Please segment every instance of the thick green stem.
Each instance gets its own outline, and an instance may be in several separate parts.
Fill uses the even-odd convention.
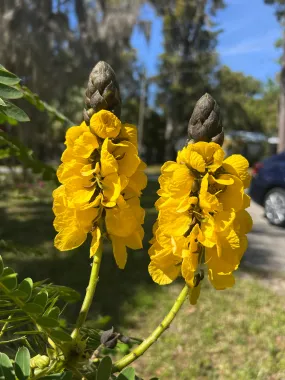
[[[85,297],[78,317],[76,322],[76,326],[71,335],[74,340],[78,339],[80,333],[80,329],[83,325],[85,321],[92,303],[96,288],[99,278],[99,272],[102,256],[102,239],[96,253],[93,258],[92,268],[91,271],[88,287],[87,286]]]
[[[121,370],[127,366],[141,356],[162,334],[170,325],[186,298],[189,292],[189,289],[187,285],[185,285],[175,302],[171,309],[167,315],[155,330],[138,346],[129,354],[125,356],[121,359],[116,362],[113,367],[113,373]]]

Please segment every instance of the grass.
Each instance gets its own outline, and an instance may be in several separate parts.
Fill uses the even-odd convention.
[[[142,357],[135,364],[138,374],[146,380],[155,375],[163,380],[216,379],[285,379],[285,321],[284,298],[274,293],[260,282],[256,275],[240,272],[236,285],[233,289],[221,292],[215,291],[204,281],[202,294],[197,307],[190,306],[187,301],[170,328],[156,344]],[[0,249],[6,263],[15,267],[21,277],[30,276],[35,280],[50,278],[54,283],[69,285],[84,294],[90,269],[90,262],[88,258],[88,243],[73,252],[60,253],[54,249],[52,241],[55,235],[52,225],[53,216],[51,209],[50,186],[1,193],[0,206],[0,238],[6,241]],[[121,272],[115,265],[110,246],[105,246],[102,268],[95,302],[92,306],[90,317],[91,324],[101,316],[101,322],[107,322],[105,327],[112,326],[129,336],[146,337],[165,315],[183,286],[180,282],[164,287],[159,287],[153,283],[147,272],[148,258],[146,251],[130,252],[126,269]],[[151,182],[145,192],[142,201],[143,207],[147,210],[145,228],[146,232],[145,247],[151,236],[151,228],[156,216],[153,206],[156,197],[157,183]],[[73,323],[80,305],[74,305],[67,310]]]

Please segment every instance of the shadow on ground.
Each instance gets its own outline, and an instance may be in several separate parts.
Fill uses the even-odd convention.
[[[90,260],[88,256],[90,240],[86,242],[83,246],[76,250],[63,253],[57,251],[52,244],[55,233],[52,224],[53,218],[51,199],[47,202],[19,202],[6,208],[3,204],[0,210],[1,225],[0,230],[0,239],[13,242],[19,253],[2,252],[6,264],[12,266],[19,274],[19,279],[26,277],[32,277],[34,281],[49,278],[54,284],[70,286],[84,295],[90,272]],[[156,199],[157,183],[151,182],[145,191],[142,200],[142,206],[146,209],[144,250],[129,252],[127,265],[124,271],[117,268],[111,250],[111,246],[107,244],[104,250],[103,260],[100,272],[100,278],[96,295],[96,301],[92,307],[90,316],[95,318],[99,315],[111,317],[110,324],[115,326],[123,323],[122,306],[126,304],[132,305],[135,300],[136,289],[143,286],[145,291],[153,292],[155,288],[147,269],[149,261],[147,249],[152,232],[152,226],[156,218],[156,213],[153,207]],[[81,304],[69,307],[69,313],[74,319]],[[29,247],[29,252],[21,253],[23,247]],[[36,254],[39,250],[43,254]]]

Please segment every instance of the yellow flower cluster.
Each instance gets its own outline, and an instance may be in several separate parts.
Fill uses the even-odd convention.
[[[183,276],[190,288],[200,287],[199,281],[202,275],[201,267],[207,265],[209,280],[216,289],[223,289],[234,286],[234,277],[232,272],[238,268],[241,259],[247,247],[247,239],[246,235],[252,227],[252,219],[245,209],[250,205],[250,198],[243,190],[249,186],[248,161],[242,155],[234,155],[224,159],[224,150],[216,143],[199,142],[189,145],[179,152],[176,162],[166,162],[162,168],[162,173],[159,179],[160,187],[158,193],[160,197],[156,203],[156,207],[159,212],[157,221],[154,227],[154,235],[149,253],[151,261],[149,267],[149,271],[154,281],[161,285],[170,283],[179,276]]]
[[[74,249],[82,244],[86,239],[89,231],[92,235],[90,256],[96,254],[101,236],[104,232],[112,242],[115,259],[119,268],[124,268],[127,258],[126,246],[132,249],[138,249],[142,248],[144,211],[140,206],[139,198],[142,190],[146,185],[147,179],[144,173],[145,165],[138,156],[136,127],[129,124],[124,124],[112,113],[104,109],[92,116],[89,128],[84,121],[81,125],[69,128],[66,134],[66,148],[61,157],[62,163],[58,168],[57,175],[61,185],[53,193],[54,200],[53,209],[55,215],[54,226],[58,233],[55,239],[55,247],[62,251]]]

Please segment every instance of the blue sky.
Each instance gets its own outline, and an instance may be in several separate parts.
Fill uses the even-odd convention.
[[[219,11],[215,19],[219,26],[224,31],[219,35],[218,49],[221,63],[228,65],[233,71],[241,71],[245,74],[254,76],[260,80],[265,81],[269,78],[274,78],[279,69],[277,62],[280,52],[274,45],[276,41],[281,35],[281,29],[275,17],[273,7],[264,4],[263,0],[227,0],[228,6],[223,10]],[[144,37],[136,27],[132,37],[132,43],[138,52],[139,60],[145,64],[149,76],[154,75],[157,71],[158,57],[163,51],[162,20],[156,16],[154,10],[149,6],[144,6],[141,13],[141,19],[149,19],[152,23],[152,37],[148,44]]]

